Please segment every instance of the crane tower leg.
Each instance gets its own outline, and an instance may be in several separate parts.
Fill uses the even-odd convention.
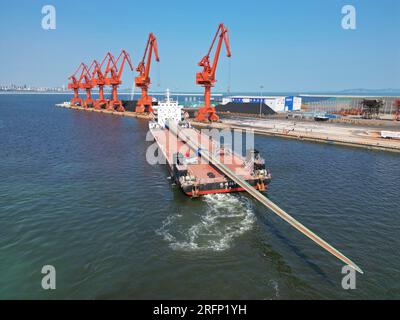
[[[82,100],[79,96],[79,94],[78,89],[74,89],[74,96],[71,100],[70,104],[73,106],[82,105]]]
[[[196,118],[196,120],[201,121],[218,121],[219,119],[218,115],[216,113],[215,106],[214,108],[211,104],[211,86],[205,86],[204,102],[204,106],[199,108],[198,114]]]
[[[95,103],[91,96],[91,89],[86,89],[86,99],[84,101],[84,107],[89,108],[89,107],[93,107]]]
[[[101,109],[102,107],[103,106],[108,104],[108,102],[104,97],[104,85],[99,85],[99,99],[97,99],[95,106],[96,109]]]
[[[119,112],[124,112],[125,110],[122,103],[123,102],[118,99],[117,88],[118,87],[117,85],[113,85],[112,88],[112,99],[109,103],[107,109],[110,110],[114,110],[114,109]]]
[[[145,112],[149,112],[149,113],[153,112],[152,103],[152,97],[148,96],[148,93],[147,88],[143,88],[142,86],[142,93],[141,98],[138,100],[137,105],[135,111],[141,113]]]

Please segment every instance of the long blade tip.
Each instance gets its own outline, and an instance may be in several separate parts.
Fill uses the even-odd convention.
[[[351,264],[350,267],[354,268],[353,269],[361,274],[364,274],[363,270],[356,265],[355,264]]]

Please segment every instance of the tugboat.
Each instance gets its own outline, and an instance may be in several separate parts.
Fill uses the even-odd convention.
[[[182,190],[185,194],[191,197],[197,197],[209,194],[237,192],[245,190],[227,177],[214,166],[202,159],[199,151],[206,151],[218,158],[220,162],[224,164],[256,189],[260,191],[266,191],[271,180],[271,176],[265,166],[265,161],[257,150],[248,150],[246,157],[236,154],[228,147],[222,146],[209,136],[192,127],[189,122],[183,120],[182,113],[182,106],[178,106],[178,102],[171,100],[169,91],[167,91],[166,100],[158,103],[160,104],[155,108],[155,119],[149,122],[149,128],[151,133],[158,145],[159,150],[165,159],[173,180]],[[191,147],[170,130],[171,125],[175,127],[192,141],[201,142],[197,151]]]

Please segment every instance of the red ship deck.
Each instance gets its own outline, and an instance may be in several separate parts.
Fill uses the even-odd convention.
[[[164,129],[153,129],[152,131],[153,135],[169,164],[173,163],[173,155],[179,152],[187,159],[193,160],[197,158],[197,163],[186,163],[190,175],[197,177],[200,183],[225,182],[229,180],[211,165],[205,162],[202,158],[197,155],[195,150],[191,150],[187,144],[183,142],[168,130]],[[202,150],[206,150],[210,153],[214,152],[219,152],[219,160],[227,166],[237,174],[245,179],[249,179],[253,178],[250,169],[246,168],[244,160],[242,157],[230,151],[230,149],[221,152],[217,145],[209,136],[202,134],[197,130],[192,128],[182,128],[183,133],[198,145],[200,146]],[[213,175],[215,177],[209,177]]]

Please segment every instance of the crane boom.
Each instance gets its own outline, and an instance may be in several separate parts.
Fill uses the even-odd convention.
[[[229,35],[228,31],[223,24],[220,24],[216,33],[213,40],[208,53],[206,57],[207,57],[208,60],[214,45],[219,32],[221,32],[219,41],[216,52],[214,56],[213,66],[212,66],[210,74],[212,79],[215,79],[215,74],[218,63],[220,52],[222,45],[222,38],[224,41],[227,52],[227,57],[231,57],[231,54],[229,40],[228,35]]]
[[[120,80],[122,73],[124,69],[125,62],[127,61],[131,70],[132,71],[133,71],[133,67],[129,53],[128,53],[124,50],[122,50],[116,62],[117,65],[119,61],[122,57],[122,61],[119,68],[117,69],[119,70],[118,75],[118,79]]]
[[[141,88],[142,91],[141,98],[137,101],[136,112],[152,112],[152,97],[148,96],[148,89],[151,82],[149,77],[151,65],[152,56],[153,50],[154,52],[156,61],[159,62],[158,47],[156,38],[153,33],[150,33],[147,42],[143,57],[135,70],[140,74],[134,79],[135,83],[135,86]],[[145,64],[146,58],[147,55],[147,61]]]
[[[224,42],[226,49],[227,53],[227,57],[231,57],[231,54],[228,29],[221,23],[218,27],[213,39],[210,47],[206,55],[202,58],[198,64],[198,66],[203,67],[203,71],[196,73],[196,84],[203,86],[205,88],[204,99],[204,106],[200,107],[198,114],[196,118],[199,121],[218,121],[218,117],[215,111],[215,107],[212,106],[210,101],[211,99],[211,89],[216,81],[215,77],[216,71],[218,64],[222,43]],[[218,36],[219,37],[216,50],[214,56],[213,63],[210,62],[210,55],[217,40]]]

